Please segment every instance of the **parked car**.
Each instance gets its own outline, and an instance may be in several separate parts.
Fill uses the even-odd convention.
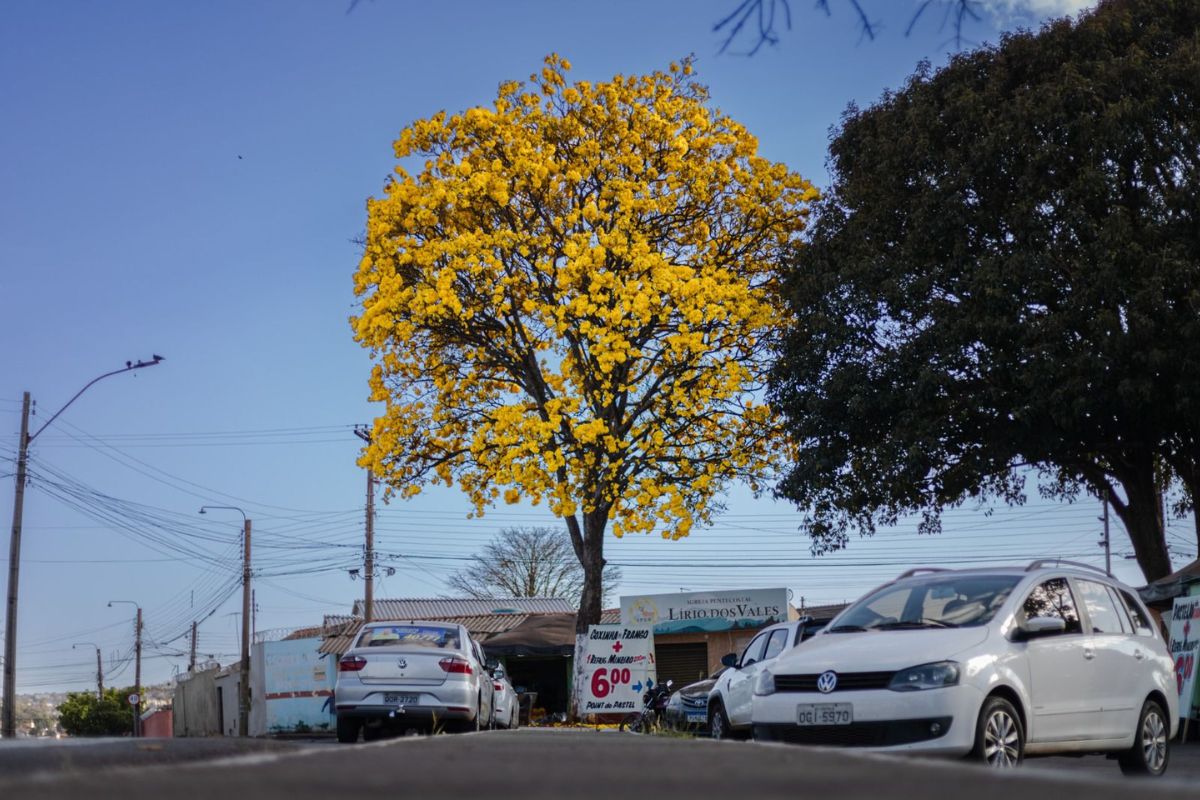
[[[334,697],[338,742],[355,742],[361,730],[365,739],[372,739],[388,728],[434,730],[476,730],[491,725],[494,718],[494,688],[480,649],[463,626],[447,622],[374,622],[363,625],[347,653],[339,661]]]
[[[705,714],[709,734],[713,739],[746,738],[751,734],[751,717],[753,690],[758,673],[773,663],[781,655],[812,636],[816,629],[810,616],[796,620],[775,624],[764,629],[754,637],[740,655],[733,653],[727,654],[722,660],[725,670],[714,684],[707,699]]]
[[[1135,592],[1093,567],[1055,560],[1011,568],[967,570],[911,570],[853,604],[803,647],[791,650],[757,675],[752,712],[754,738],[967,756],[997,768],[1015,767],[1027,755],[1103,753],[1115,757],[1126,773],[1161,775],[1169,764],[1169,742],[1178,728],[1179,710],[1173,665],[1167,646]]]
[[[708,702],[709,694],[719,678],[728,668],[723,666],[710,677],[683,687],[672,694],[667,704],[664,715],[664,724],[672,730],[703,734],[708,732]]]
[[[502,667],[496,666],[492,674],[495,697],[495,721],[497,726],[509,729],[515,729],[519,727],[519,705],[517,695],[506,674]]]

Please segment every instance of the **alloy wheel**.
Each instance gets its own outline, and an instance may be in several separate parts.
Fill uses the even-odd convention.
[[[1156,774],[1162,770],[1166,759],[1167,747],[1167,740],[1166,727],[1162,718],[1156,709],[1152,709],[1144,716],[1141,733],[1142,750],[1144,762],[1149,771]]]
[[[1005,709],[995,709],[988,717],[984,732],[984,759],[989,766],[1000,769],[1014,767],[1018,764],[1020,741],[1019,727],[1012,717]]]
[[[724,716],[722,710],[718,709],[712,718],[710,725],[710,729],[711,738],[718,740],[724,739],[728,736],[724,726]]]

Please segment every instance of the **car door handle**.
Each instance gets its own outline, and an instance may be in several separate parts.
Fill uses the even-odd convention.
[[[1139,650],[1135,650],[1134,655],[1135,659],[1139,660],[1143,660],[1145,656],[1144,656],[1143,652]]]
[[[1090,660],[1094,659],[1095,653],[1092,648],[1085,648],[1083,652],[1084,658]]]

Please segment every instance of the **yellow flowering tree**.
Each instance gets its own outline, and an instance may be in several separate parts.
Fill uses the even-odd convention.
[[[653,532],[677,539],[711,518],[719,493],[733,480],[761,481],[781,445],[773,414],[756,399],[782,311],[774,296],[774,264],[798,236],[816,190],[798,175],[757,155],[757,140],[740,125],[707,105],[707,89],[693,81],[691,61],[672,65],[668,72],[567,84],[568,61],[553,55],[528,83],[504,82],[493,105],[413,122],[394,143],[398,166],[382,197],[369,200],[365,251],[354,282],[363,309],[352,321],[357,340],[372,352],[371,399],[386,404],[359,463],[372,467],[391,493],[411,497],[430,481],[462,488],[480,515],[495,502],[544,504],[564,521],[585,576],[578,631],[601,618],[604,535]]]

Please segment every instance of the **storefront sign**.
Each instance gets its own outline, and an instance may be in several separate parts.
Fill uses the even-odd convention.
[[[1191,597],[1176,597],[1171,615],[1169,629],[1170,637],[1169,649],[1174,662],[1177,684],[1180,695],[1180,713],[1183,718],[1191,717],[1191,708],[1196,676],[1196,662],[1200,654],[1200,595]]]
[[[788,601],[786,589],[755,589],[745,590],[621,597],[621,618],[624,625],[651,625],[656,634],[723,631],[744,628],[756,628],[788,620]]]
[[[587,714],[631,714],[640,710],[642,693],[655,682],[652,630],[647,626],[593,625],[589,627],[585,660],[582,713]]]

